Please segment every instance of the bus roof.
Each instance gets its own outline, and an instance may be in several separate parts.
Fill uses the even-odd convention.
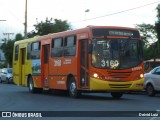
[[[26,42],[30,42],[43,39],[49,39],[53,37],[57,37],[65,35],[67,36],[68,35],[80,33],[87,31],[85,32],[92,30],[90,29],[100,28],[104,29],[102,28],[115,29],[121,29],[125,30],[123,29],[134,30],[138,30],[135,28],[124,27],[118,26],[95,26],[89,25],[91,26],[87,26],[87,27],[74,30],[69,30],[61,32],[55,33],[51,33],[47,35],[40,36],[36,36],[32,38],[24,39],[25,40],[16,41],[15,44],[26,43]]]
[[[26,39],[20,40],[15,42],[14,44],[17,44],[30,42],[37,40],[39,37],[40,36],[34,36],[36,37]]]

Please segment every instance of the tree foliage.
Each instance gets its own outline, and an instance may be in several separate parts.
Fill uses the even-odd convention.
[[[150,45],[151,44],[157,41],[156,31],[155,30],[155,26],[150,24],[148,24],[142,23],[144,24],[139,24],[135,26],[139,29],[139,30],[144,43],[144,47],[149,47]]]
[[[21,33],[17,33],[19,34],[16,34],[15,39],[15,41],[18,41],[23,39],[23,37]]]
[[[158,43],[158,51],[159,49],[158,53],[160,54],[160,4],[159,4],[156,9],[157,9],[157,19],[158,19],[155,24],[155,29],[157,33]]]
[[[4,39],[5,42],[1,45],[1,48],[4,53],[5,59],[6,59],[6,63],[9,64],[10,68],[12,65],[13,52],[14,40],[8,40]]]
[[[8,63],[11,68],[12,66],[13,52],[14,42],[20,40],[24,39],[23,38],[22,34],[20,33],[16,34],[16,35],[14,40],[9,40],[5,39],[1,40],[5,42],[1,45],[0,50],[1,48],[3,52],[6,60],[5,63],[7,65],[8,65]],[[4,66],[6,67],[8,66]]]
[[[152,59],[160,58],[160,3],[157,8],[157,16],[158,20],[155,23],[155,25],[147,24],[141,24],[135,26],[139,29],[139,30],[143,39],[144,45],[144,58],[145,60]]]
[[[36,35],[46,35],[50,33],[55,33],[65,31],[70,29],[70,27],[69,23],[66,22],[68,21],[63,21],[58,19],[54,19],[54,21],[51,17],[51,19],[46,18],[45,22],[41,21],[41,22],[34,25],[35,29],[36,30],[31,30],[33,31],[29,32],[28,37],[32,37]]]
[[[137,25],[135,26],[139,29],[144,45],[143,49],[144,53],[144,59],[146,60],[155,58],[153,59],[156,59],[156,55],[157,55],[156,51],[158,50],[157,45],[157,34],[155,28],[155,26],[150,24],[143,24],[145,23]]]

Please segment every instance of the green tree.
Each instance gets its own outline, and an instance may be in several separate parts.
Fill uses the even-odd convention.
[[[155,23],[155,29],[157,33],[157,38],[158,38],[158,54],[160,54],[160,4],[159,4],[156,9],[157,9],[157,19],[159,19],[156,21],[156,23]],[[159,56],[160,56],[160,55]]]
[[[23,37],[21,33],[17,33],[19,34],[16,34],[15,39],[15,41],[18,41],[23,39]]]
[[[141,24],[136,26],[140,31],[144,41],[144,58],[147,59],[153,59],[160,58],[160,4],[159,4],[156,9],[157,9],[157,22],[156,20],[155,25],[145,24]]]
[[[13,51],[14,41],[12,40],[8,40],[8,42],[5,38],[4,40],[5,41],[1,46],[1,48],[4,53],[5,58],[6,60],[6,64],[9,64],[10,67],[12,67],[12,63]]]
[[[55,33],[65,31],[71,29],[70,25],[66,22],[68,21],[63,21],[56,19],[54,19],[55,22],[53,26],[53,33]]]
[[[6,60],[5,63],[5,67],[8,67],[6,65],[10,64],[9,65],[11,68],[12,66],[13,52],[14,42],[20,40],[24,39],[23,38],[22,34],[18,33],[17,35],[16,33],[15,40],[11,40],[3,39],[4,40],[1,40],[5,42],[1,45],[0,50],[1,48],[3,52]]]
[[[70,29],[70,26],[68,22],[67,21],[63,21],[58,19],[54,19],[54,21],[51,17],[50,19],[46,18],[45,22],[41,21],[41,22],[34,25],[35,29],[35,32],[33,29],[32,31],[28,33],[28,37],[32,37],[36,35],[46,35],[50,33],[55,33],[65,31]]]
[[[145,23],[141,24],[136,25],[136,26],[139,30],[144,43],[144,47],[149,47],[151,44],[156,42],[157,41],[157,37],[155,29],[155,26],[150,24],[143,24]]]
[[[144,47],[143,46],[144,55],[144,59],[146,60],[155,58],[154,59],[158,58],[157,57],[157,53],[156,51],[158,50],[157,43],[157,34],[155,28],[155,26],[150,24],[146,24],[142,23],[144,24],[139,24],[135,26],[139,29],[142,39],[143,39]]]

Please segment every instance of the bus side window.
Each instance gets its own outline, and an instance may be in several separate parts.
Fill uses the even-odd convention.
[[[33,42],[31,45],[31,59],[40,59],[40,49],[41,45],[40,42]]]
[[[63,51],[63,38],[61,37],[62,38],[58,38],[52,39],[52,44],[51,57],[62,57]]]
[[[29,60],[31,57],[31,43],[28,43],[27,48],[27,59]]]
[[[19,47],[19,45],[16,45],[15,48],[15,53],[14,60],[17,61],[18,59]]]
[[[74,35],[70,36],[69,36],[65,38],[64,45],[64,56],[75,56],[76,54],[76,36],[72,36]]]

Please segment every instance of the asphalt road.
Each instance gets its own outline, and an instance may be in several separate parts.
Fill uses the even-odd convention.
[[[4,84],[0,84],[0,110],[1,112],[6,111],[20,111],[18,112],[25,111],[40,111],[38,112],[47,111],[55,111],[59,113],[66,114],[66,112],[61,112],[64,111],[76,111],[78,112],[73,112],[69,114],[76,114],[81,111],[82,111],[81,113],[85,116],[81,117],[63,117],[61,115],[57,117],[35,118],[33,119],[41,120],[54,120],[52,119],[59,120],[98,120],[132,120],[160,120],[160,117],[149,117],[146,116],[142,117],[140,116],[136,117],[132,117],[132,112],[126,112],[129,111],[138,111],[140,114],[147,113],[143,111],[147,111],[157,114],[156,110],[160,110],[160,95],[154,96],[156,97],[150,97],[148,96],[144,93],[140,93],[124,94],[124,95],[121,99],[117,100],[113,99],[110,94],[111,93],[99,93],[83,94],[81,98],[77,99],[70,98],[66,93],[61,93],[57,95],[45,93],[41,94],[32,94],[28,92],[28,88],[24,87],[17,86],[12,84],[8,84],[2,83]],[[95,117],[96,113],[97,112],[90,112],[93,111],[103,111],[99,113],[102,114],[104,110],[105,111],[109,111],[108,113],[106,112],[106,114],[110,114],[111,111],[111,116],[103,117]],[[82,112],[84,111],[88,111],[89,116],[87,118],[83,113],[87,114],[87,112]],[[21,118],[2,118],[5,119],[17,119],[23,119]],[[119,111],[123,111],[122,114],[123,114],[121,117],[117,114],[121,114]],[[25,119],[31,119],[33,118],[22,118]],[[131,117],[127,117],[127,115],[131,116]],[[134,116],[136,114],[133,112]],[[2,119],[1,117],[0,120]],[[160,116],[160,112],[159,115]]]

